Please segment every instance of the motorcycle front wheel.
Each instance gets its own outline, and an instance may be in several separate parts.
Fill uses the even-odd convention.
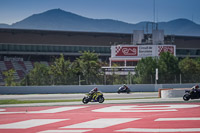
[[[98,98],[99,103],[103,103],[105,99],[103,98],[105,97],[99,97],[99,100]]]
[[[190,95],[189,94],[185,94],[183,97],[184,102],[185,101],[188,101],[190,99]]]

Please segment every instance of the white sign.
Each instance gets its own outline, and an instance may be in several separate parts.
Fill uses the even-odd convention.
[[[151,56],[155,56],[154,52],[152,51],[154,51],[154,47],[149,45],[145,46],[139,46],[139,56],[144,57]]]

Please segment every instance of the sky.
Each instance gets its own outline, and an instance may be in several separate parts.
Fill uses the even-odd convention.
[[[0,0],[0,23],[11,24],[15,23],[24,19],[32,15],[44,12],[51,9],[55,9],[59,8],[63,10],[77,14],[85,17],[97,19],[112,19],[134,24],[144,21],[167,22],[176,19],[181,18],[185,18],[190,20],[200,25],[200,0],[4,0]],[[155,5],[154,2],[155,1]]]

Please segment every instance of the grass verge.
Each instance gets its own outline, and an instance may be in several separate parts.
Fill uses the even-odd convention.
[[[61,102],[77,102],[82,100],[77,99],[79,100],[20,100],[10,99],[8,100],[0,100],[0,105],[9,104],[20,104],[35,103],[46,103]]]

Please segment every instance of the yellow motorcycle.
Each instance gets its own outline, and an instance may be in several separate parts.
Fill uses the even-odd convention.
[[[89,102],[96,102],[103,103],[105,99],[104,100],[103,93],[99,91],[95,93],[91,96],[90,94],[86,94],[86,95],[82,100],[83,103],[86,104]]]

